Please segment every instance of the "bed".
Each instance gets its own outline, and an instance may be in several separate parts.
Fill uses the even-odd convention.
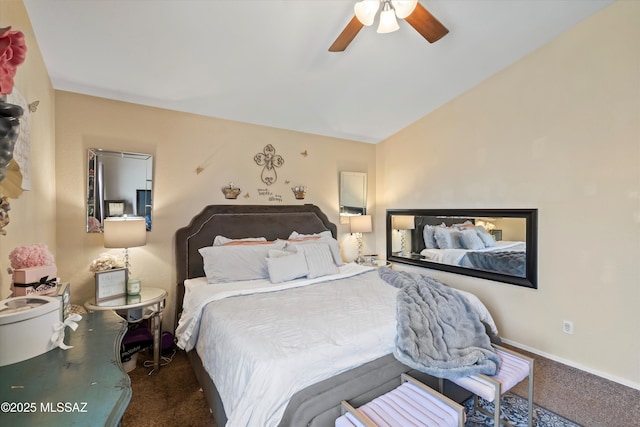
[[[294,232],[301,236],[321,235],[329,241],[336,238],[336,227],[318,207],[313,205],[280,206],[232,205],[211,205],[195,216],[189,225],[176,231],[177,296],[176,300],[178,325],[176,331],[180,346],[185,348],[218,426],[332,426],[340,413],[340,402],[345,399],[358,406],[398,386],[401,373],[409,372],[425,383],[436,386],[437,379],[412,370],[395,359],[392,353],[395,308],[387,302],[394,299],[395,289],[381,285],[376,269],[347,264],[339,266],[335,272],[310,279],[303,278],[272,283],[268,280],[240,280],[209,285],[205,272],[211,273],[209,261],[199,250],[210,247],[216,235],[232,239],[263,237],[274,255],[281,248],[271,248],[272,242],[289,240]],[[469,395],[454,384],[446,382],[445,393],[459,402]],[[295,242],[306,247],[296,249],[313,255],[320,245],[315,236],[308,242]],[[318,327],[318,323],[329,325],[328,331]],[[236,261],[229,259],[227,267]],[[241,347],[239,354],[232,352]]]
[[[472,219],[447,218],[415,216],[415,227],[412,231],[412,253],[417,254],[426,261],[475,269],[521,277],[526,277],[526,243],[521,241],[494,241],[491,235],[480,226],[475,226]]]

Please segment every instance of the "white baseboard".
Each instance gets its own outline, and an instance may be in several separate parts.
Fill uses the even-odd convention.
[[[563,364],[589,373],[626,386],[640,391],[640,384],[634,383],[625,379],[616,377],[602,372],[597,371],[565,359],[549,354],[514,341],[502,338],[502,341],[505,343],[529,352]]]

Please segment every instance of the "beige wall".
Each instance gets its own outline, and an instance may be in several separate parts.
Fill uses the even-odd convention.
[[[377,146],[377,223],[381,224],[385,208],[539,208],[539,286],[537,290],[434,272],[455,286],[474,292],[489,306],[504,338],[640,389],[640,309],[640,95],[640,51],[636,45],[640,37],[640,2],[622,1],[616,3]],[[574,322],[574,335],[562,333],[562,320]],[[377,235],[378,251],[384,249],[384,235]]]
[[[91,261],[103,252],[122,253],[117,250],[104,250],[101,234],[85,233],[86,151],[90,147],[117,150],[150,153],[155,155],[153,227],[145,247],[130,249],[133,272],[142,279],[143,285],[159,287],[169,290],[169,306],[166,311],[165,325],[172,325],[175,281],[173,238],[177,229],[187,225],[193,216],[209,204],[295,204],[310,203],[318,205],[334,223],[338,224],[338,179],[340,170],[367,172],[371,178],[375,176],[375,146],[366,144],[181,113],[65,92],[56,92],[56,158],[58,256],[61,276],[72,283],[73,301],[82,302],[91,297],[94,290],[93,277],[88,268]],[[260,181],[261,168],[252,158],[270,143],[284,159],[284,165],[277,170],[278,181],[270,187]],[[242,189],[242,195],[236,200],[226,200],[220,189],[231,181]],[[308,185],[306,200],[296,200],[290,188],[294,185]],[[282,196],[282,202],[269,201],[269,196],[259,196],[257,189],[268,188],[273,194]],[[369,205],[375,204],[375,179],[369,183]],[[349,232],[347,228],[339,226],[339,233]],[[198,167],[204,168],[201,173],[195,173]]]
[[[24,33],[27,46],[27,55],[24,63],[18,68],[14,88],[18,90],[29,103],[37,100],[41,101],[36,112],[30,114],[32,189],[24,192],[18,199],[11,199],[10,222],[6,229],[7,234],[0,237],[0,299],[7,298],[10,294],[11,277],[5,270],[10,266],[8,255],[14,248],[35,243],[45,243],[56,256],[56,235],[55,231],[56,211],[55,166],[54,158],[55,138],[54,92],[22,1],[16,0],[1,0],[0,5],[0,27],[12,26],[12,30],[18,30]]]

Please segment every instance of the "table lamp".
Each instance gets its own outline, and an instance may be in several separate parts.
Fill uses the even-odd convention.
[[[124,248],[124,252],[125,268],[130,272],[129,254],[127,249],[134,247],[145,246],[147,237],[145,218],[141,217],[111,217],[104,220],[104,248]]]
[[[350,216],[350,225],[351,233],[356,233],[358,244],[358,254],[355,262],[359,264],[363,263],[364,259],[362,256],[362,233],[368,232],[372,232],[372,219],[370,215],[360,215],[356,216]]]
[[[413,215],[394,215],[392,218],[392,228],[398,230],[401,234],[401,245],[400,256],[409,256],[405,249],[405,238],[406,230],[410,230],[415,229],[415,221]]]

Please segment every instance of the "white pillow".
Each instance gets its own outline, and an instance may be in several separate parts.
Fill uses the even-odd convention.
[[[293,253],[299,252],[293,247],[288,248],[286,247],[282,249],[269,249],[268,253],[268,257],[271,258],[277,258],[291,255]]]
[[[425,248],[430,249],[435,249],[439,248],[434,235],[436,228],[436,226],[430,225],[425,225],[424,229],[423,230],[423,235],[425,246]]]
[[[311,244],[320,244],[328,246],[334,262],[338,266],[344,265],[340,252],[340,246],[336,239],[332,237],[322,237],[318,239],[306,240],[298,240],[300,241],[292,240],[288,241],[289,245],[296,247]]]
[[[454,228],[455,229],[451,229],[451,237],[452,241],[453,249],[463,249],[465,248],[461,240],[461,233],[458,229]]]
[[[290,234],[289,239],[301,239],[313,237],[327,238],[325,237],[331,238],[333,237],[330,231],[326,230],[319,233],[311,234],[301,234],[295,231],[294,231]]]
[[[495,241],[493,237],[484,227],[480,226],[476,226],[475,229],[479,237],[483,242],[485,247],[494,247],[495,245]]]
[[[270,244],[248,245],[214,246],[198,249],[203,258],[203,263],[205,274],[209,283],[220,283],[247,280],[264,279],[269,278],[269,275],[266,260],[270,249],[284,249],[284,244],[280,242]]]
[[[271,250],[267,259],[269,278],[272,283],[279,283],[307,276],[308,272],[307,262],[303,252],[292,252],[276,250]]]
[[[478,234],[475,228],[468,228],[460,231],[461,235],[460,239],[465,249],[475,250],[484,249],[485,245],[483,241]]]
[[[435,239],[439,248],[442,249],[453,249],[453,245],[451,233],[449,229],[444,227],[436,227],[434,234]]]
[[[213,246],[221,246],[229,243],[236,242],[265,242],[268,240],[264,237],[251,237],[238,239],[234,239],[228,238],[224,236],[219,235],[214,238]]]
[[[300,245],[298,249],[305,256],[308,269],[307,277],[311,279],[331,274],[335,274],[339,272],[338,268],[335,264],[330,249],[326,244],[318,243],[307,243],[309,244]]]

